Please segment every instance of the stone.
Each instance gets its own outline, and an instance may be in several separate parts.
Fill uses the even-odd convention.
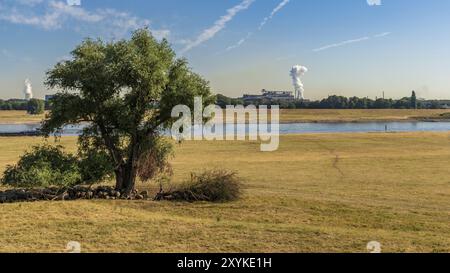
[[[136,194],[138,195],[135,195],[135,199],[140,200],[144,199],[144,196],[140,194]]]
[[[145,197],[143,198],[147,198],[149,196],[149,192],[147,191],[143,191],[139,194]]]
[[[88,191],[87,193],[87,197],[88,199],[92,199],[94,197],[94,193],[92,191]]]
[[[62,201],[70,199],[69,198],[69,194],[67,193],[63,193],[59,195],[56,197],[56,200]]]

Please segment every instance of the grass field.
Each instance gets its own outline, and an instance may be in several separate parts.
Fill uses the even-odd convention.
[[[29,123],[38,123],[43,119],[45,115],[44,114],[40,115],[30,115],[25,111],[8,111],[2,110],[4,111],[0,111],[0,124],[8,124]]]
[[[194,204],[144,201],[85,201],[0,204],[0,251],[25,252],[45,251],[62,252],[69,241],[79,241],[84,252],[365,252],[368,241],[380,241],[383,252],[450,252],[450,133],[395,133],[389,134],[334,134],[282,136],[279,152],[260,153],[259,143],[245,142],[186,142],[176,148],[176,156],[173,161],[175,183],[187,177],[191,171],[220,167],[238,171],[245,180],[245,194],[241,201],[223,204],[195,203]],[[41,138],[0,138],[0,169],[16,160],[22,151]],[[76,138],[62,138],[63,145],[73,150]],[[150,185],[140,185],[141,188],[156,188]]]
[[[353,122],[376,121],[401,121],[439,118],[440,115],[444,113],[450,113],[450,109],[444,110],[418,109],[420,110],[396,109],[366,109],[362,110],[354,109],[347,110],[325,109],[296,109],[292,110],[281,110],[280,120],[285,123],[304,122]]]
[[[428,119],[439,118],[440,114],[446,113],[450,113],[450,109],[446,110],[431,110],[427,109],[423,110],[380,109],[358,110],[355,109],[349,110],[318,109],[320,110],[308,109],[283,109],[280,113],[280,122],[284,123],[307,122],[353,122],[376,121],[401,121],[427,118]],[[0,124],[27,123],[33,123],[40,122],[44,117],[44,115],[37,115],[35,116],[29,115],[24,111],[0,111]]]

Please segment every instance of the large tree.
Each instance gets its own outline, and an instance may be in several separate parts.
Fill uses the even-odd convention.
[[[114,42],[87,39],[72,51],[72,59],[60,62],[47,73],[46,86],[61,90],[52,100],[52,109],[43,124],[43,131],[49,135],[69,124],[78,124],[86,121],[87,126],[79,138],[79,150],[86,154],[106,152],[113,166],[116,180],[116,189],[128,195],[134,188],[138,175],[145,179],[150,179],[165,169],[170,146],[161,136],[161,129],[169,127],[174,121],[171,115],[172,108],[180,103],[193,108],[195,96],[201,96],[207,103],[212,102],[209,83],[200,76],[192,72],[185,59],[178,59],[166,40],[158,41],[144,28],[133,33],[131,39]]]

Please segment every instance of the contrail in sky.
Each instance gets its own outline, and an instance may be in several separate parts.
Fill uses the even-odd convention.
[[[198,46],[211,39],[218,33],[225,28],[227,23],[231,21],[238,13],[247,9],[248,9],[255,0],[243,0],[241,3],[227,10],[227,13],[221,17],[210,27],[206,29],[193,41],[189,41],[185,47],[180,53],[183,54]]]
[[[275,15],[277,13],[285,6],[291,1],[289,0],[284,0],[278,4],[272,11],[270,15],[264,18],[259,27],[258,30],[261,30]],[[251,32],[247,34],[247,36],[238,41],[239,42],[234,45],[230,46],[226,49],[227,51],[238,48],[239,47],[247,41],[253,34]]]
[[[379,38],[387,36],[391,34],[391,32],[386,32],[378,34],[377,34],[371,37],[369,36],[359,38],[355,39],[348,40],[336,43],[327,45],[314,49],[313,50],[314,52],[318,52],[333,48],[340,47],[351,44],[356,43],[357,43],[369,40],[373,38]]]

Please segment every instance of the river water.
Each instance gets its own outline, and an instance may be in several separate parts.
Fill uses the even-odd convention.
[[[349,122],[339,123],[302,123],[280,124],[279,129],[281,134],[322,133],[336,133],[357,132],[361,133],[368,132],[411,132],[440,131],[450,131],[450,122],[423,122],[419,121],[417,122],[371,122],[353,123]],[[0,133],[13,133],[30,132],[39,129],[40,125],[38,124],[0,124]],[[71,125],[64,128],[62,135],[78,135],[83,127],[82,125],[74,126]],[[233,132],[233,126],[227,126],[224,131]]]

